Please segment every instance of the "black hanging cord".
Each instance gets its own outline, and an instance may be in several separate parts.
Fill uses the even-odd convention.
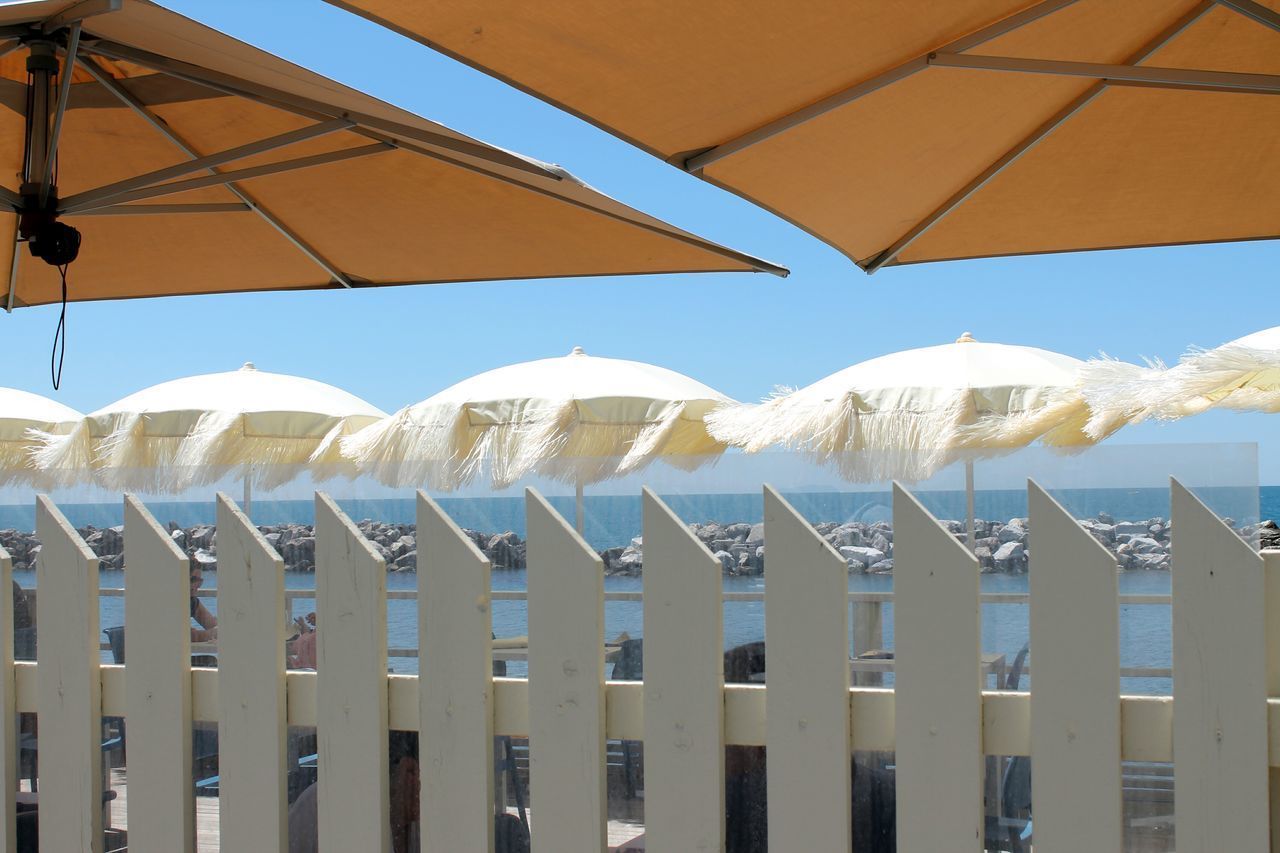
[[[59,390],[65,353],[66,337],[67,275],[68,265],[64,264],[57,267],[61,278],[61,312],[55,334],[51,356],[51,378],[54,391]]]

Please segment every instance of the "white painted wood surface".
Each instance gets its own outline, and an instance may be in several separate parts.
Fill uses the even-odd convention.
[[[128,733],[136,735],[127,740],[129,787],[134,802],[148,804],[129,819],[129,847],[138,853],[174,853],[194,850],[195,830],[192,779],[192,745],[189,560],[136,497],[128,495],[124,503],[124,544],[127,570],[125,611],[126,637],[126,720]]]
[[[1267,663],[1266,690],[1269,701],[1280,696],[1280,550],[1262,551],[1263,560],[1266,622],[1266,647]],[[1272,853],[1280,853],[1280,770],[1269,760],[1270,846]],[[1274,747],[1280,747],[1280,728],[1268,717],[1269,742]]]
[[[765,536],[769,562],[765,619],[767,684],[766,719],[769,848],[777,850],[847,851],[850,847],[851,774],[849,690],[849,646],[848,567],[846,561],[773,489],[765,485],[763,495]]]
[[[536,816],[531,828],[533,849],[540,853],[602,851],[606,842],[604,735],[605,710],[604,671],[603,566],[598,555],[535,489],[526,490],[529,664],[530,806]]]
[[[366,539],[329,496],[317,492],[315,506],[317,609],[317,654],[318,836],[320,853],[386,853],[390,850],[387,709],[386,565]]]
[[[488,853],[493,850],[493,801],[494,787],[491,617],[490,610],[490,561],[439,506],[423,492],[417,492],[417,514],[420,673],[421,789],[421,848],[424,853]]]
[[[1269,848],[1267,756],[1261,746],[1267,742],[1266,698],[1267,650],[1265,591],[1261,557],[1183,486],[1172,480],[1172,619],[1176,833],[1179,853],[1264,851]]]
[[[1031,687],[1031,748],[1034,779],[1034,842],[1037,853],[1077,853],[1081,850],[1122,850],[1121,745],[1118,589],[1116,559],[1039,485],[1028,483],[1030,527],[1030,633],[1035,677]]]
[[[48,497],[39,495],[36,506],[37,535],[42,544],[37,570],[40,617],[37,622],[40,806],[38,819],[41,849],[98,853],[103,850],[100,698],[99,659],[98,559]]]
[[[920,503],[899,484],[893,484],[895,627],[895,688],[897,845],[903,851],[980,851],[983,847],[983,788],[979,570],[975,557],[928,513]]]
[[[644,589],[644,690],[643,707],[646,849],[655,853],[678,853],[723,850],[725,812],[723,692],[722,565],[658,496],[646,488],[643,493]]]
[[[18,762],[17,741],[16,694],[14,672],[14,634],[12,576],[12,560],[7,551],[0,546],[0,853],[14,853],[16,825],[15,818]]]
[[[228,495],[219,493],[216,500],[218,551],[219,688],[220,803],[219,828],[222,849],[280,853],[287,850],[287,747],[285,675],[284,564],[281,557]]]

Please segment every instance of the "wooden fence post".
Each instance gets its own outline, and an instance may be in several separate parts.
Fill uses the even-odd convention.
[[[368,541],[326,493],[315,494],[317,641],[318,839],[320,853],[390,853],[388,751],[386,565]]]
[[[417,494],[420,722],[422,765],[421,804],[423,853],[488,853],[493,850],[494,812],[491,800],[494,794],[492,653],[490,602],[490,562],[444,511],[422,491]]]
[[[1031,691],[1034,840],[1037,853],[1074,853],[1081,850],[1121,850],[1123,845],[1120,740],[1120,685],[1117,559],[1036,483],[1028,482],[1030,526],[1030,628],[1035,677]]]
[[[725,781],[723,691],[724,679],[722,566],[692,532],[651,490],[643,489],[644,599],[644,756],[646,847],[655,853],[723,849],[725,833]]]
[[[219,660],[220,840],[222,849],[283,853],[287,848],[287,746],[283,559],[228,495],[217,494]]]
[[[1201,852],[1266,850],[1269,844],[1268,819],[1269,813],[1266,690],[1267,660],[1266,607],[1262,557],[1179,482],[1172,480],[1172,603],[1174,700],[1175,818],[1178,851]]]
[[[14,633],[12,579],[12,561],[7,551],[0,546],[0,853],[14,853],[16,841],[16,800],[18,761],[16,733],[17,727],[14,667]]]
[[[1280,550],[1263,550],[1266,623],[1266,643],[1267,665],[1266,691],[1269,698],[1280,698]],[[1270,834],[1270,850],[1274,853],[1280,853],[1280,767],[1269,766]]]
[[[776,850],[848,851],[851,843],[851,752],[850,748],[848,567],[846,561],[772,488],[765,485],[763,495],[767,561],[765,620],[767,684],[766,719],[769,847]]]
[[[126,724],[132,736],[127,743],[130,798],[140,806],[129,820],[129,847],[139,853],[164,853],[194,850],[194,809],[192,779],[192,742],[189,560],[136,497],[128,495],[124,501],[126,585]]]
[[[912,495],[895,482],[893,496],[894,537],[897,838],[900,851],[980,851],[984,847],[981,638],[979,566],[971,552],[934,519]]]
[[[101,700],[99,638],[98,559],[47,495],[36,498],[37,534],[42,544],[38,559],[37,582],[41,617],[37,622],[37,644],[40,783],[39,831],[42,850],[100,853],[103,849],[101,754]]]
[[[532,824],[533,849],[540,851],[594,851],[603,849],[606,841],[605,794],[603,565],[601,559],[540,494],[530,488],[526,492],[527,530],[529,661],[530,800],[536,817]]]

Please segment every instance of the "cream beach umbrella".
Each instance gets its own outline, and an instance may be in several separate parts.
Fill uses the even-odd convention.
[[[1069,356],[1032,347],[978,342],[967,331],[955,343],[902,351],[861,362],[796,391],[777,396],[761,404],[723,407],[706,418],[712,436],[753,453],[775,444],[805,451],[822,460],[833,462],[844,478],[857,482],[925,479],[960,457],[966,459],[966,484],[970,538],[972,542],[973,457],[1022,447],[1038,440],[1055,447],[1078,447],[1095,441],[1083,431],[1090,412],[1078,388],[1078,373],[1084,362]]]
[[[713,408],[734,402],[712,388],[674,371],[642,362],[590,356],[577,346],[568,356],[518,363],[479,374],[406,408],[342,441],[342,452],[362,470],[393,486],[422,485],[439,490],[453,490],[487,472],[495,488],[504,487],[532,473],[576,484],[578,501],[577,526],[582,530],[582,486],[635,471],[657,458],[679,467],[692,468],[723,452],[726,445],[709,436],[703,419]]]
[[[1280,126],[1280,7],[1274,0],[748,0],[614,2],[553,0],[525,3],[484,0],[330,0],[592,122],[680,169],[755,202],[834,246],[869,272],[888,265],[973,257],[1266,238],[1280,236],[1274,205],[1280,190],[1280,162],[1273,148]]]
[[[43,445],[33,454],[37,468],[52,477],[71,482],[90,476],[109,488],[175,492],[216,481],[238,469],[246,482],[246,500],[250,481],[268,489],[294,476],[302,464],[319,464],[321,476],[343,466],[337,440],[385,417],[385,413],[349,393],[319,381],[258,370],[248,362],[240,370],[193,376],[161,383],[129,395],[82,418],[68,435],[43,435]]]
[[[32,430],[55,435],[72,431],[83,416],[78,412],[58,402],[39,395],[11,388],[0,388],[0,484],[32,482],[41,485],[41,481],[30,455],[40,444],[31,434]]]
[[[1192,349],[1172,368],[1153,360],[1146,368],[1108,360],[1090,360],[1084,371],[1084,394],[1095,414],[1089,425],[1090,432],[1102,432],[1115,421],[1140,420],[1149,417],[1172,419],[1200,413],[1211,408],[1272,413],[1280,412],[1280,327],[1273,327],[1237,339],[1212,349]]]

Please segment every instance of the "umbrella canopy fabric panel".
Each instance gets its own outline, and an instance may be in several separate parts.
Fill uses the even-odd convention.
[[[1084,393],[1094,414],[1088,427],[1091,432],[1100,432],[1116,420],[1141,420],[1151,416],[1166,419],[1175,419],[1203,412],[1211,408],[1270,413],[1280,412],[1280,327],[1274,327],[1245,336],[1212,349],[1192,349],[1172,368],[1155,361],[1144,367],[1103,359],[1089,360],[1083,371]]]
[[[724,451],[725,445],[709,436],[703,419],[713,408],[734,402],[715,390],[684,375],[647,363],[589,356],[576,346],[570,355],[510,365],[471,377],[342,441],[342,452],[359,468],[391,486],[426,485],[432,489],[451,490],[472,481],[487,470],[495,487],[501,488],[533,473],[583,485],[632,472],[659,458],[677,467],[694,468]]]
[[[110,488],[176,492],[217,481],[232,471],[248,469],[247,478],[268,489],[294,476],[302,464],[319,465],[316,474],[351,473],[340,457],[338,440],[384,418],[385,413],[354,395],[316,380],[258,370],[248,362],[240,370],[187,377],[151,386],[84,416],[67,435],[43,435],[43,445],[34,453],[35,466],[47,476],[69,484],[93,478]]]
[[[71,431],[83,416],[78,412],[60,403],[42,396],[11,388],[0,388],[0,485],[15,482],[22,483],[31,482],[43,485],[32,462],[31,454],[40,444],[30,433],[37,431],[49,434],[63,434]]]
[[[848,480],[869,482],[891,479],[924,480],[963,454],[967,457],[1022,447],[1034,441],[1065,448],[1089,445],[1094,440],[1083,432],[1089,411],[1078,389],[1080,361],[1068,356],[1032,347],[977,342],[967,333],[952,344],[907,350],[861,362],[796,391],[783,394],[758,405],[727,406],[712,413],[707,420],[711,435],[753,453],[776,443],[808,452],[819,459],[833,461]]]
[[[329,0],[505,80],[784,217],[839,249],[871,273],[883,265],[1002,255],[1270,238],[1280,235],[1273,200],[1280,191],[1280,4],[1275,0],[937,0],[925,3],[885,3],[880,0],[760,0],[610,4],[560,0],[521,5],[492,0],[422,3],[411,0]]]
[[[50,167],[48,214],[82,231],[83,245],[71,270],[70,301],[252,290],[319,288],[588,275],[716,271],[786,270],[697,237],[630,208],[594,190],[563,170],[480,142],[307,71],[144,0],[97,0],[87,3],[41,1],[0,7],[0,168],[23,175],[27,148],[28,62],[44,57],[55,70],[43,132],[57,146],[31,144],[33,152],[57,151]],[[58,273],[11,242],[0,253],[0,299],[7,308],[59,300]],[[44,210],[22,186],[0,189],[0,235],[16,236],[20,211]],[[68,51],[75,47],[69,85],[62,86]]]

